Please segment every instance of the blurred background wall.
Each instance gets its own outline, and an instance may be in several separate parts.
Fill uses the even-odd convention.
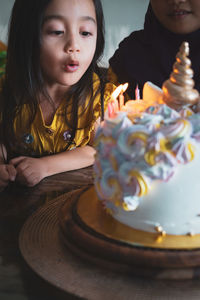
[[[111,57],[118,45],[121,40],[130,33],[134,30],[137,30],[143,28],[145,14],[149,1],[150,0],[102,0],[104,12],[106,29],[106,45],[103,59],[102,61],[103,65],[107,66],[109,57]],[[14,0],[0,0],[0,39],[6,43],[7,39],[7,28],[9,20],[10,13],[14,2]]]
[[[108,60],[112,56],[118,45],[121,40],[132,32],[132,31],[142,29],[144,24],[144,19],[148,4],[150,0],[102,0],[104,11],[105,20],[106,36],[106,44],[103,61],[106,65]]]

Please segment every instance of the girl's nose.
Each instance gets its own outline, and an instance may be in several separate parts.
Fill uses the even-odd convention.
[[[72,37],[73,38],[71,38],[66,42],[65,47],[65,51],[68,53],[80,52],[80,47],[78,42],[77,39],[76,39]]]

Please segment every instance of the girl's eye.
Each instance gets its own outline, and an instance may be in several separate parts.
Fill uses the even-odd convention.
[[[50,34],[59,36],[60,35],[64,34],[64,31],[56,30],[52,31],[50,31]]]
[[[92,34],[92,33],[87,31],[83,31],[82,30],[81,35],[88,37],[86,36],[91,36]]]

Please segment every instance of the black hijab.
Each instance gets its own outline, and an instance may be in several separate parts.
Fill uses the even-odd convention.
[[[162,87],[163,82],[170,76],[175,58],[180,46],[183,41],[189,41],[190,53],[189,57],[191,60],[194,73],[195,88],[200,92],[200,29],[190,34],[176,34],[169,31],[163,27],[154,14],[150,3],[145,17],[144,30],[136,31],[132,33],[120,43],[118,48],[113,56],[109,61],[111,67],[117,76],[120,83],[129,82],[129,87],[128,94],[133,99],[135,95],[134,93],[136,85],[138,84],[141,91],[145,82],[150,81],[160,87]]]

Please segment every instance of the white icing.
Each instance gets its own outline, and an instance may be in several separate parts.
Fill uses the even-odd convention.
[[[116,207],[116,213],[112,216],[122,223],[127,225],[133,228],[150,232],[156,232],[155,227],[159,225],[169,234],[180,235],[184,235],[192,232],[196,234],[200,232],[200,213],[200,148],[198,153],[193,161],[184,165],[179,165],[174,176],[167,182],[157,181],[154,182],[152,187],[148,194],[140,198],[140,204],[135,211],[126,211],[119,207]]]

